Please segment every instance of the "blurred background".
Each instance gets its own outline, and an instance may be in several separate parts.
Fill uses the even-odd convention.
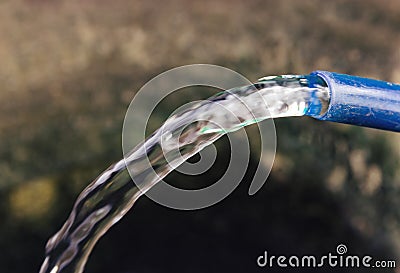
[[[400,2],[396,0],[270,1],[249,0],[215,1],[164,1],[94,0],[88,1],[0,0],[0,98],[2,102],[0,108],[0,271],[14,273],[38,272],[44,256],[45,243],[61,226],[66,219],[79,192],[105,168],[122,157],[121,140],[122,122],[127,108],[136,91],[146,82],[159,73],[176,66],[195,63],[209,63],[225,66],[241,73],[253,81],[262,76],[293,73],[304,74],[319,69],[400,82]],[[267,184],[253,197],[248,197],[247,192],[257,160],[257,134],[254,126],[247,129],[254,140],[250,170],[241,184],[228,198],[213,207],[197,211],[178,211],[159,206],[145,197],[140,199],[131,211],[99,241],[90,258],[85,272],[147,273],[156,272],[278,272],[277,267],[269,270],[256,267],[256,258],[266,250],[272,254],[297,255],[334,253],[337,245],[344,242],[350,253],[400,261],[400,134],[317,121],[303,117],[276,120],[278,146],[276,160]],[[219,176],[229,153],[229,142],[222,138],[218,143],[219,157],[213,169],[196,178],[199,184]],[[166,179],[183,185],[188,177],[173,173]],[[338,268],[329,270],[325,268],[314,272],[341,272]],[[400,272],[392,268],[381,272]]]

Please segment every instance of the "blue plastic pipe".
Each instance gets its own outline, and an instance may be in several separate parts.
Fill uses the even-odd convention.
[[[310,111],[305,114],[320,120],[356,125],[386,130],[400,132],[400,85],[388,82],[354,76],[323,71],[315,71],[310,74],[309,85],[314,86],[321,83],[321,78],[326,84],[330,93],[330,99],[328,107],[325,113],[317,113]]]

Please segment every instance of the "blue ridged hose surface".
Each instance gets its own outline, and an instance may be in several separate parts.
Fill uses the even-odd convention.
[[[398,132],[400,131],[400,85],[393,83],[366,78],[324,71],[315,71],[310,74],[310,85],[320,84],[321,79],[325,82],[329,89],[330,95],[330,99],[328,108],[325,113],[317,113],[310,111],[306,114],[315,118],[321,120],[350,124],[369,127]]]

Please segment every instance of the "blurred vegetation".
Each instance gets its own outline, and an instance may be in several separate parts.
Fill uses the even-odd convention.
[[[269,74],[308,73],[317,69],[328,70],[400,82],[400,2],[395,0],[353,0],[211,1],[131,1],[127,0],[105,1],[0,0],[0,79],[1,83],[0,162],[0,249],[0,272],[37,272],[44,256],[44,247],[48,238],[62,226],[78,193],[107,166],[121,157],[121,131],[124,114],[135,92],[147,81],[164,70],[184,64],[207,63],[222,65],[238,71],[252,80]],[[275,254],[321,254],[333,251],[339,243],[345,243],[351,253],[369,254],[377,258],[396,259],[400,264],[400,167],[400,138],[398,134],[316,121],[306,117],[276,120],[278,147],[277,156],[269,181],[257,195],[249,197],[247,193],[251,170],[237,190],[222,203],[207,209],[191,212],[175,211],[158,206],[143,197],[132,211],[100,241],[89,261],[87,272],[259,272],[254,259],[265,250]],[[217,176],[227,158],[228,143],[220,140],[220,158],[214,169],[195,179],[200,184]],[[257,137],[255,127],[247,129],[252,136],[254,155],[251,168],[256,167]],[[188,178],[174,173],[167,179],[183,185]]]

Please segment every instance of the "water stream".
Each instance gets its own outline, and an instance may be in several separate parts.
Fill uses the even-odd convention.
[[[180,164],[226,133],[234,131],[253,123],[272,118],[303,115],[313,107],[313,111],[323,112],[327,107],[329,99],[329,93],[326,86],[321,81],[313,87],[309,87],[308,78],[304,76],[280,76],[263,78],[253,85],[231,89],[220,93],[188,109],[178,113],[167,119],[163,125],[142,143],[138,145],[123,159],[112,165],[99,176],[81,192],[74,205],[71,213],[62,227],[54,236],[50,238],[46,246],[46,256],[39,273],[73,272],[78,273],[83,272],[87,260],[95,244],[101,236],[105,234],[109,228],[121,219],[131,208],[137,199]]]

